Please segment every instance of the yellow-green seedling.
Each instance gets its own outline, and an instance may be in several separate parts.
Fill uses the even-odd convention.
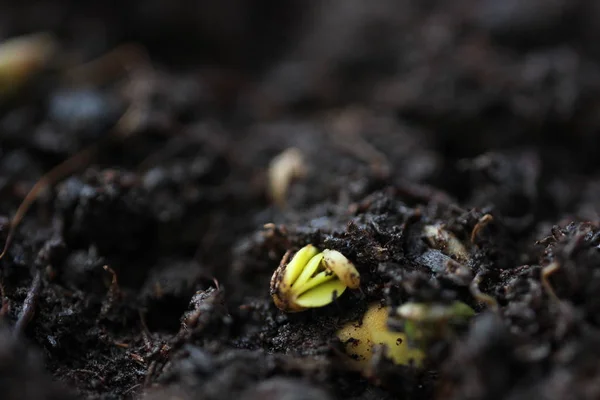
[[[338,251],[332,250],[325,250],[321,252],[311,244],[300,249],[288,262],[290,252],[286,253],[271,279],[270,290],[275,305],[284,312],[296,312],[305,310],[309,308],[321,307],[331,303],[344,292],[346,288],[357,289],[360,285],[360,276],[354,264]]]
[[[349,357],[347,361],[350,367],[364,372],[368,371],[375,346],[385,346],[384,355],[396,364],[420,366],[426,355],[420,349],[411,347],[405,333],[391,331],[388,327],[388,308],[376,303],[370,305],[360,322],[349,322],[336,332],[336,337],[344,344],[346,353]]]
[[[410,302],[402,305],[396,309],[396,316],[400,317],[404,322],[403,327],[409,341],[423,348],[427,346],[431,341],[445,336],[448,332],[449,326],[464,323],[473,316],[475,315],[475,311],[468,305],[460,301],[456,301],[450,304],[420,303]]]

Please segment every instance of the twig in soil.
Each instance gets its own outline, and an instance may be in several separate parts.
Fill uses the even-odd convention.
[[[118,280],[116,272],[111,268],[107,265],[103,265],[103,269],[111,274],[112,278],[111,279],[111,283],[110,288],[109,290],[117,292],[119,291]]]
[[[155,373],[158,362],[157,360],[153,360],[148,367],[144,381],[144,385],[145,387],[149,386],[154,374]]]
[[[560,269],[560,264],[554,260],[553,262],[543,268],[541,274],[541,281],[542,285],[552,299],[558,301],[560,300],[550,282],[549,279],[552,275]]]
[[[146,366],[146,362],[144,358],[141,356],[135,353],[130,353],[129,356],[135,361],[139,364],[144,367]]]
[[[481,217],[474,227],[472,231],[470,239],[472,244],[475,244],[475,242],[479,234],[483,228],[493,221],[493,217],[489,214],[486,214],[482,217]]]
[[[106,315],[113,305],[117,299],[121,297],[121,292],[118,283],[117,275],[115,271],[107,265],[102,268],[112,275],[111,283],[107,295],[107,302],[103,304],[101,310],[100,315]]]
[[[35,275],[31,286],[24,302],[22,310],[15,325],[14,332],[14,336],[20,336],[24,331],[33,317],[35,313],[35,309],[38,297],[42,287],[41,282],[41,274],[38,270]]]
[[[483,272],[478,272],[470,284],[470,291],[475,299],[488,305],[492,310],[496,311],[498,308],[498,304],[495,298],[487,294],[482,292],[479,286],[483,280]]]
[[[171,346],[165,344],[157,346],[157,350],[154,351],[151,356],[160,355],[161,358],[151,361],[149,366],[147,370],[144,382],[144,386],[149,386],[153,377],[161,372],[168,361],[169,354],[171,350]]]
[[[18,208],[10,223],[9,231],[2,251],[0,254],[0,260],[4,257],[11,243],[17,228],[31,206],[35,202],[42,191],[57,182],[61,179],[71,174],[86,164],[92,156],[96,153],[99,148],[101,143],[96,143],[83,150],[69,158],[52,169],[41,177],[32,188],[21,203]]]

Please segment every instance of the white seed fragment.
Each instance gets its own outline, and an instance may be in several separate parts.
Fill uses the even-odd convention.
[[[300,178],[306,175],[307,169],[305,164],[303,155],[299,149],[291,147],[287,149],[271,160],[268,172],[268,193],[273,202],[280,206],[284,206],[286,202],[286,196],[289,188],[294,179]]]
[[[323,252],[325,266],[336,274],[340,280],[346,284],[350,289],[357,289],[360,285],[360,275],[353,263],[342,254],[335,250],[330,250],[326,249]]]
[[[469,255],[467,249],[458,238],[440,224],[436,224],[434,225],[428,225],[423,228],[423,235],[430,245],[434,248],[449,256],[454,257],[457,261],[466,262],[469,260]]]

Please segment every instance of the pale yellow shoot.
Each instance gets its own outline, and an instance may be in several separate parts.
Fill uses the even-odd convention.
[[[416,366],[421,366],[426,355],[419,349],[410,347],[405,334],[401,332],[391,332],[387,326],[388,312],[387,308],[377,304],[372,304],[363,316],[362,325],[354,322],[347,324],[337,332],[337,336],[345,345],[346,352],[351,358],[349,361],[350,366],[363,371],[367,371],[372,357],[372,352],[375,345],[385,345],[385,355],[395,363],[401,365],[408,365],[411,363]]]
[[[299,276],[294,283],[295,290],[300,290],[299,288],[311,279],[321,265],[323,258],[323,254],[319,253],[311,258],[304,268]]]
[[[347,287],[344,283],[337,279],[334,279],[318,285],[299,296],[296,300],[296,304],[306,308],[310,308],[321,307],[331,303],[336,298],[340,296],[345,291]]]
[[[307,281],[304,285],[297,287],[294,286],[292,290],[298,296],[311,289],[316,286],[323,284],[333,279],[339,280],[332,272],[328,271],[322,271]]]
[[[283,283],[287,286],[292,286],[303,271],[307,264],[314,256],[318,254],[318,250],[314,246],[309,244],[298,251],[293,257],[291,261],[287,264],[285,272],[283,279]]]

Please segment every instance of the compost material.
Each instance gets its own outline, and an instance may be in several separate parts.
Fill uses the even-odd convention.
[[[600,399],[600,118],[599,8],[594,1],[384,0],[368,4],[362,1],[155,1],[123,2],[22,2],[1,6],[0,39],[25,39],[19,54],[0,51],[0,247],[8,244],[0,265],[0,392],[5,400],[96,399],[424,399]],[[349,368],[336,332],[349,321],[358,321],[372,302],[394,309],[411,302],[444,305],[463,303],[475,311],[474,317],[427,342],[424,365],[397,365],[380,352],[373,355],[366,371]],[[308,245],[339,251],[357,267],[361,283],[326,306],[295,313],[282,312],[272,303],[270,279],[285,253]],[[403,322],[392,311],[389,328],[402,330]]]

